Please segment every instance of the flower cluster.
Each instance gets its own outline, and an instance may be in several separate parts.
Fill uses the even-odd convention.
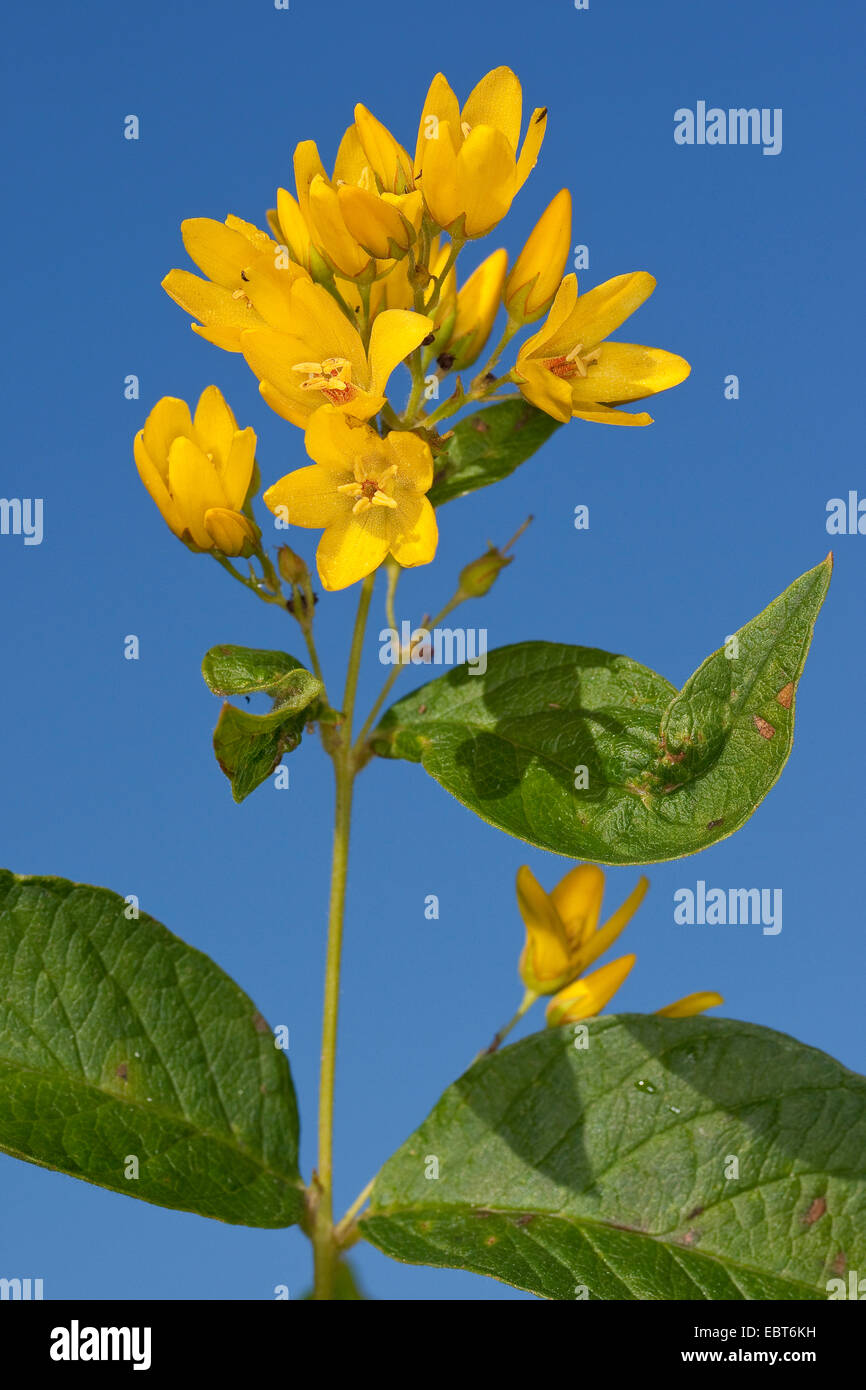
[[[435,455],[448,445],[437,426],[467,404],[519,395],[551,417],[644,426],[651,416],[620,408],[682,382],[690,367],[673,353],[608,340],[653,290],[655,281],[644,272],[621,275],[581,295],[574,274],[563,277],[571,243],[571,199],[566,189],[555,195],[510,270],[505,250],[495,250],[460,284],[456,265],[464,246],[496,229],[537,162],[546,129],[547,110],[535,109],[523,130],[521,85],[512,70],[501,66],[484,76],[462,105],[443,75],[435,76],[424,101],[413,155],[365,106],[358,105],[329,175],[313,141],[301,141],[294,153],[294,192],[280,187],[265,230],[237,217],[189,219],[181,225],[185,248],[201,274],[174,268],[162,282],[168,294],[194,319],[193,329],[208,342],[245,358],[270,409],[303,431],[311,465],[284,476],[264,493],[265,504],[290,524],[323,531],[316,558],[321,582],[328,591],[344,588],[371,573],[391,555],[402,567],[431,561],[438,541],[434,510],[426,496],[433,484]],[[156,405],[136,443],[136,461],[143,480],[172,530],[191,547],[224,556],[261,554],[261,539],[249,509],[256,436],[238,428],[217,389],[205,391],[192,423],[184,403],[167,397]],[[500,343],[467,387],[457,374],[451,396],[428,411],[449,373],[464,373],[479,360],[502,307],[507,319]],[[387,395],[392,373],[405,362],[413,379],[407,403],[399,413]],[[515,333],[546,316],[544,323],[519,347],[513,367],[497,375],[497,362]]]

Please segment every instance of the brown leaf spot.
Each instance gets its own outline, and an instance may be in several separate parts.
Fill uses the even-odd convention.
[[[757,730],[762,737],[768,740],[774,737],[776,731],[775,728],[759,715],[753,715],[753,722]]]
[[[711,830],[716,828],[722,824],[724,820],[724,816],[707,823],[707,830]]]
[[[816,1223],[825,1212],[827,1208],[827,1204],[826,1199],[822,1196],[814,1199],[808,1211],[802,1218],[803,1224],[810,1226]]]
[[[260,1013],[256,1013],[253,1017],[253,1023],[256,1032],[260,1034],[268,1032],[268,1026],[266,1021]]]
[[[845,1272],[847,1264],[847,1257],[844,1251],[839,1251],[834,1260],[832,1266],[832,1270],[836,1276],[841,1276]]]
[[[497,1237],[494,1235],[490,1235],[485,1241],[485,1245],[489,1247],[495,1245],[497,1242]]]
[[[418,707],[418,714],[422,714],[426,713],[427,709],[427,705],[422,703]]]
[[[128,1069],[126,1063],[120,1063],[116,1069],[116,1076],[125,1081],[128,1076]]]
[[[779,692],[776,697],[777,702],[785,709],[790,709],[793,701],[795,687],[793,682],[788,682]]]
[[[476,1217],[481,1218],[486,1218],[491,1217],[495,1214],[491,1210],[478,1208],[480,1209],[474,1209],[471,1214]]]
[[[690,1246],[696,1243],[700,1237],[700,1232],[691,1227],[684,1235],[682,1238],[682,1243],[687,1246]]]
[[[534,1214],[529,1213],[519,1216],[514,1224],[518,1227],[527,1227],[534,1219]]]
[[[472,428],[480,433],[485,433],[489,431],[489,425],[480,418],[476,418],[473,422]]]
[[[690,1221],[703,1213],[704,1209],[702,1205],[698,1205],[689,1213],[686,1219]]]

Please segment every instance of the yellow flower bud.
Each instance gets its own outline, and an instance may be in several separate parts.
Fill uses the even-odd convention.
[[[217,548],[230,555],[248,553],[259,537],[258,527],[241,513],[255,480],[255,433],[252,428],[238,429],[234,415],[217,387],[211,385],[202,393],[193,418],[185,401],[165,396],[155,405],[134,442],[135,460],[141,479],[173,533],[192,549],[206,552]]]
[[[245,515],[227,508],[208,508],[204,515],[204,525],[216,548],[228,556],[250,555],[261,534],[258,527]]]
[[[486,258],[477,268],[458,292],[456,315],[448,350],[453,360],[453,370],[464,370],[476,360],[485,346],[498,311],[507,264],[507,254],[504,249],[499,249]]]
[[[535,226],[508,277],[503,292],[503,300],[510,317],[522,323],[532,322],[542,316],[552,303],[560,284],[570,248],[572,207],[571,196],[566,188],[556,195]]]
[[[586,976],[576,980],[560,991],[548,1004],[546,1012],[547,1026],[553,1027],[576,1022],[596,1016],[609,1003],[624,981],[636,961],[636,955],[630,954],[611,962]]]
[[[518,906],[527,930],[527,940],[520,962],[520,974],[526,987],[537,994],[554,994],[579,976],[614,943],[639,907],[648,888],[648,880],[642,877],[630,895],[603,926],[598,926],[604,890],[604,872],[595,865],[578,864],[547,895],[527,867],[520,868],[517,877]]]
[[[712,991],[702,991],[690,994],[656,1011],[658,1015],[673,1018],[683,1018],[696,1015],[706,1010],[723,1004],[725,999],[719,994]]]

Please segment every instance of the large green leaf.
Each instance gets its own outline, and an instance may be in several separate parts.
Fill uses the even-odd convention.
[[[0,1149],[12,1155],[160,1205],[250,1226],[282,1227],[299,1220],[303,1191],[298,1172],[298,1123],[295,1096],[287,1062],[267,1024],[248,997],[218,966],[146,915],[129,920],[136,907],[112,892],[55,878],[18,876],[0,869]]]
[[[445,451],[437,455],[433,487],[428,495],[435,506],[505,478],[541,447],[560,423],[520,398],[489,406],[460,421],[454,428]]]
[[[768,1029],[731,1020],[624,1015],[541,1033],[477,1062],[441,1099],[428,1118],[381,1170],[361,1229],[368,1240],[396,1259],[487,1274],[550,1299],[826,1299],[826,1280],[866,1266],[866,1081],[824,1054]]]
[[[487,821],[523,840],[564,855],[609,864],[646,863],[686,856],[730,835],[745,822],[779,777],[793,744],[795,689],[802,672],[815,620],[830,582],[831,557],[801,577],[722,649],[707,659],[678,694],[667,681],[634,661],[597,650],[546,642],[527,642],[489,652],[484,675],[460,665],[389,708],[371,739],[376,754],[418,762],[453,795]]]
[[[214,733],[214,749],[219,765],[230,780],[235,801],[240,802],[265,780],[280,762],[285,753],[293,751],[300,742],[305,724],[310,717],[310,708],[323,692],[322,682],[287,653],[223,645],[210,649],[203,659],[202,670],[205,681],[216,695],[247,695],[264,692],[272,697],[273,703],[270,713],[257,715],[225,703]]]

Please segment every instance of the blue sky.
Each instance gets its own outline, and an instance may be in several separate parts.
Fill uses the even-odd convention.
[[[296,627],[173,540],[142,488],[132,462],[132,438],[161,394],[193,398],[212,381],[226,392],[242,425],[254,424],[266,483],[305,461],[300,434],[268,411],[244,362],[198,340],[158,284],[171,266],[187,266],[178,225],[187,216],[264,218],[300,138],[317,138],[327,163],[359,99],[411,144],[428,79],[441,67],[461,95],[489,68],[507,62],[521,75],[527,105],[551,108],[542,158],[495,241],[513,253],[559,187],[574,191],[574,241],[590,247],[584,288],[624,271],[650,269],[660,284],[627,335],[684,354],[694,366],[688,383],[656,401],[649,430],[609,430],[574,421],[506,483],[444,507],[437,566],[405,576],[398,616],[438,610],[463,563],[534,515],[513,567],[463,621],[488,628],[490,647],[537,637],[622,651],[680,684],[707,653],[828,551],[826,501],[866,485],[861,448],[860,237],[861,10],[852,5],[590,0],[590,9],[504,0],[403,7],[383,23],[347,0],[295,0],[282,12],[264,0],[148,6],[52,3],[6,16],[6,380],[3,495],[45,499],[43,544],[0,535],[5,667],[0,862],[19,872],[54,873],[126,892],[237,978],[271,1022],[290,1026],[292,1067],[304,1117],[303,1168],[311,1168],[330,828],[330,770],[313,740],[292,757],[288,792],[266,786],[238,808],[210,753],[218,706],[200,679],[201,654],[217,641],[301,651]],[[864,1071],[862,893],[864,748],[854,723],[866,675],[862,622],[866,536],[835,538],[836,572],[798,697],[798,738],[782,780],[743,831],[699,857],[650,869],[651,893],[628,934],[639,961],[618,999],[623,1009],[650,1010],[697,987],[721,990],[727,1014],[784,1030]],[[521,932],[512,882],[524,861],[550,887],[569,865],[483,825],[413,765],[373,764],[360,781],[349,890],[336,1150],[338,1204],[344,1208],[516,1005]],[[298,1233],[244,1230],[168,1212],[0,1156],[0,1274],[44,1277],[46,1297],[268,1298],[281,1282],[297,1297],[308,1280],[308,1248]],[[784,930],[676,926],[672,893],[696,883],[783,889]],[[783,109],[783,150],[676,145],[673,112],[706,105]],[[411,1300],[521,1298],[476,1276],[403,1267],[362,1248],[360,1276],[377,1296]],[[327,596],[317,618],[327,671],[339,671],[356,598]],[[362,704],[379,688],[374,619],[362,683]],[[609,871],[607,906],[627,895],[638,870]],[[139,635],[141,660],[123,660],[123,638]],[[123,399],[126,374],[140,376],[141,400]],[[127,114],[140,116],[140,141],[123,140]],[[590,506],[590,530],[574,531],[576,504]],[[424,920],[428,893],[440,896],[440,920]],[[724,378],[739,376],[740,399],[724,399]],[[310,557],[316,536],[300,532],[295,546]]]

